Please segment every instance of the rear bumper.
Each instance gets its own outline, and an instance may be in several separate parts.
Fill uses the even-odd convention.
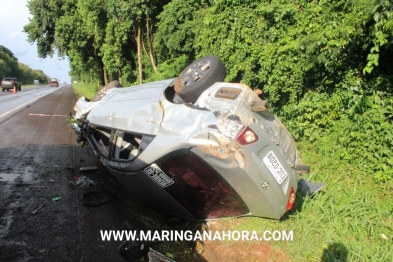
[[[254,155],[250,160],[246,169],[240,168],[233,156],[223,159],[219,159],[196,148],[192,148],[188,153],[183,150],[177,154],[168,156],[155,162],[164,174],[157,180],[168,179],[174,181],[170,183],[164,181],[161,185],[146,173],[146,169],[134,172],[128,172],[113,168],[111,164],[104,160],[104,164],[120,183],[131,192],[136,199],[149,206],[165,213],[191,220],[205,220],[229,217],[236,217],[248,215],[278,219],[287,211],[286,207],[291,188],[296,191],[298,187],[297,175],[291,173],[285,181],[279,184],[266,167],[262,166],[260,157]],[[182,172],[177,169],[183,165],[175,163],[188,162],[182,155],[194,155],[197,161],[193,160],[184,165],[188,171]],[[195,204],[203,196],[205,200],[214,195],[213,200]],[[146,163],[146,167],[153,166]],[[200,169],[195,167],[204,166]]]

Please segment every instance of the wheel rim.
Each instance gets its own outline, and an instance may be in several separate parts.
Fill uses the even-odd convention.
[[[204,60],[190,66],[190,67],[187,71],[182,74],[180,81],[183,87],[184,86],[188,86],[193,83],[197,82],[200,79],[207,73],[211,66],[211,61],[209,60]]]

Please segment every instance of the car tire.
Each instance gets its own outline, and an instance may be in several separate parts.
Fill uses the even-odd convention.
[[[226,70],[225,66],[221,60],[217,56],[211,55],[200,58],[195,61],[185,68],[182,72],[178,77],[174,85],[174,89],[177,94],[187,103],[195,103],[201,94],[209,87],[215,83],[224,81],[226,74]]]

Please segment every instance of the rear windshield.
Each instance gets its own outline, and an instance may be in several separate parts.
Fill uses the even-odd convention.
[[[51,81],[52,82],[57,82],[57,79],[56,78],[52,78]]]

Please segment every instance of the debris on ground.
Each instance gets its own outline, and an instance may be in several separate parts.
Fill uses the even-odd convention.
[[[80,171],[89,171],[96,170],[99,168],[96,166],[84,166],[86,167],[82,167],[81,166]]]
[[[43,204],[38,207],[38,208],[31,212],[32,216],[33,215],[45,206],[46,203],[43,203]]]
[[[58,201],[62,199],[63,198],[59,196],[56,196],[52,197],[53,202],[54,201]]]
[[[149,262],[175,262],[175,261],[162,254],[155,250],[151,248],[148,248],[151,250],[148,253]]]
[[[119,253],[123,258],[124,259],[128,261],[138,261],[143,257],[149,252],[149,247],[148,242],[142,241],[124,241],[118,248]],[[138,234],[138,238],[139,240],[139,236]]]
[[[112,192],[108,190],[104,191],[90,191],[86,192],[80,197],[80,201],[81,201],[83,205],[92,206],[97,206],[108,202],[112,200],[116,199],[116,195]]]
[[[70,184],[74,186],[82,187],[86,187],[95,186],[95,185],[94,181],[85,176],[78,176],[80,177],[75,176],[74,179],[74,181],[70,181]]]

